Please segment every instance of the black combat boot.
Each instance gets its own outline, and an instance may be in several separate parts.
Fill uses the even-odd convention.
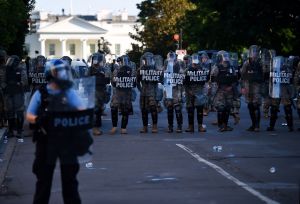
[[[287,123],[287,125],[289,129],[289,133],[290,132],[294,131],[293,122],[293,117],[291,105],[287,105],[289,106],[284,106],[284,109],[286,117],[285,116]]]
[[[269,128],[268,126],[267,131],[273,131],[276,129],[274,129],[276,122],[276,121],[278,117],[278,108],[274,106],[271,106],[271,112],[270,119]]]

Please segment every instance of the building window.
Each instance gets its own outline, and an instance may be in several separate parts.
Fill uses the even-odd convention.
[[[49,44],[49,55],[55,55],[55,44]]]
[[[96,44],[90,44],[90,53],[95,53],[96,50],[95,45]]]
[[[76,54],[75,49],[76,51],[76,47],[75,44],[71,44],[69,45],[70,55],[75,55]]]
[[[121,51],[120,53],[121,47],[121,45],[119,44],[115,44],[115,53],[116,55],[120,55]]]

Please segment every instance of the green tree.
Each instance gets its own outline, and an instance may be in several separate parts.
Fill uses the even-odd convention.
[[[184,26],[184,30],[189,33],[186,40],[189,42],[189,48],[195,51],[202,49],[215,49],[236,50],[240,51],[244,48],[252,44],[257,44],[267,48],[273,48],[280,54],[286,54],[299,53],[300,49],[300,42],[299,33],[300,23],[299,18],[300,0],[287,0],[284,2],[267,0],[263,1],[257,0],[208,0],[193,0],[197,7],[195,10],[188,12]]]
[[[35,0],[0,0],[0,25],[1,23],[0,32],[0,46],[7,50],[8,54],[15,54],[21,56],[23,55],[23,48],[26,34],[28,33],[28,20],[30,15],[30,11],[34,8]]]
[[[174,48],[173,34],[178,33],[185,18],[186,12],[195,8],[194,5],[187,0],[146,0],[137,5],[137,8],[141,10],[139,14],[139,22],[143,25],[140,29],[136,27],[136,34],[131,33],[131,37],[136,40],[142,43],[143,50],[151,51],[151,52],[163,55],[165,56],[168,51],[176,49]]]

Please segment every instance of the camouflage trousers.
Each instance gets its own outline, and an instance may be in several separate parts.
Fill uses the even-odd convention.
[[[235,114],[239,114],[240,109],[241,105],[241,102],[240,97],[234,97],[233,100],[233,104],[231,109],[231,113]]]
[[[218,110],[223,110],[228,109],[230,110],[233,106],[233,90],[232,86],[223,86],[218,88],[214,101],[214,105],[217,109]]]
[[[288,99],[284,98],[286,99],[270,98],[270,102],[271,106],[278,107],[281,105],[279,104],[283,104],[285,106],[291,106],[292,104],[292,99]]]
[[[244,92],[246,103],[254,104],[260,106],[262,103],[262,85],[258,83],[245,83],[245,94]]]
[[[154,106],[157,107],[157,102],[155,96],[140,96],[140,109],[142,110],[146,110],[144,109],[148,110],[152,107]]]

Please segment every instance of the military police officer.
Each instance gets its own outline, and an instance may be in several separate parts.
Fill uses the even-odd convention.
[[[164,74],[164,104],[167,109],[168,123],[168,132],[171,133],[173,132],[173,128],[174,112],[175,111],[176,118],[177,122],[177,127],[176,132],[181,134],[182,130],[182,122],[183,124],[182,108],[183,87],[184,77],[184,67],[182,67],[183,64],[178,62],[177,59],[176,54],[173,52],[168,52],[167,57]]]
[[[262,95],[263,75],[263,71],[261,62],[259,56],[260,48],[256,45],[251,45],[249,48],[249,56],[248,60],[244,63],[241,69],[241,77],[243,85],[243,89],[242,91],[245,96],[246,101],[248,104],[248,108],[252,124],[247,130],[249,131],[253,131],[258,132],[260,127],[260,109],[262,102]]]
[[[24,88],[28,83],[25,65],[18,56],[14,55],[9,56],[6,62],[6,77],[5,81],[6,85],[4,92],[5,106],[8,118],[8,129],[7,136],[9,137],[14,136],[14,129],[18,130],[17,131],[17,138],[21,138],[23,137],[22,133],[24,120],[24,104],[25,100],[24,93]]]
[[[230,60],[229,53],[223,50],[217,53],[216,66],[212,70],[211,76],[212,80],[217,82],[218,88],[214,100],[215,106],[217,109],[217,115],[219,130],[221,132],[227,131],[231,131],[234,129],[228,125],[228,121],[231,109],[233,105],[234,91],[234,85],[237,81],[237,77],[234,68],[230,64]]]
[[[294,84],[296,89],[297,99],[297,109],[299,119],[300,117],[300,62],[298,57],[298,61],[297,65],[295,62],[295,69],[294,80]],[[299,126],[298,131],[300,131],[300,127]]]
[[[106,85],[110,83],[110,74],[109,70],[105,65],[105,55],[102,53],[98,52],[93,54],[91,60],[90,75],[96,77],[96,94],[95,113],[96,117],[94,126],[93,130],[93,134],[96,135],[100,135],[102,134],[102,130],[100,129],[102,125],[102,119],[101,117],[103,113],[105,107],[105,103],[109,103],[109,98],[107,93],[107,89]]]
[[[207,91],[205,88],[205,84],[209,79],[210,71],[208,67],[204,66],[204,63],[200,65],[200,57],[198,53],[192,54],[192,61],[190,66],[186,69],[185,74],[185,80],[184,85],[185,83],[186,103],[186,107],[188,115],[188,128],[184,131],[189,132],[194,132],[194,113],[196,108],[197,115],[198,131],[201,132],[207,132],[203,124],[203,110],[204,106],[207,102]]]
[[[136,85],[136,73],[131,65],[128,55],[123,55],[125,56],[121,56],[121,67],[117,69],[114,69],[111,80],[112,85],[114,88],[114,92],[111,101],[111,105],[112,128],[110,132],[111,134],[115,134],[117,130],[118,118],[119,110],[122,115],[121,130],[121,134],[128,134],[126,129],[128,122],[129,113],[133,112],[132,107],[132,90]]]
[[[269,88],[271,100],[271,107],[270,124],[266,131],[274,131],[275,124],[278,117],[280,103],[284,104],[284,110],[289,131],[293,131],[293,126],[292,103],[292,98],[294,98],[295,90],[293,84],[293,58],[285,58],[281,56],[278,56],[273,59],[273,65],[270,71],[270,75]]]
[[[158,119],[158,112],[157,108],[158,108],[157,98],[158,82],[162,82],[163,72],[158,64],[164,64],[161,62],[155,62],[153,53],[147,52],[141,56],[140,63],[140,67],[137,71],[137,87],[140,92],[140,107],[142,115],[143,127],[140,131],[140,133],[148,133],[148,113],[150,112],[152,119],[152,133],[157,133],[158,131],[157,125]]]

